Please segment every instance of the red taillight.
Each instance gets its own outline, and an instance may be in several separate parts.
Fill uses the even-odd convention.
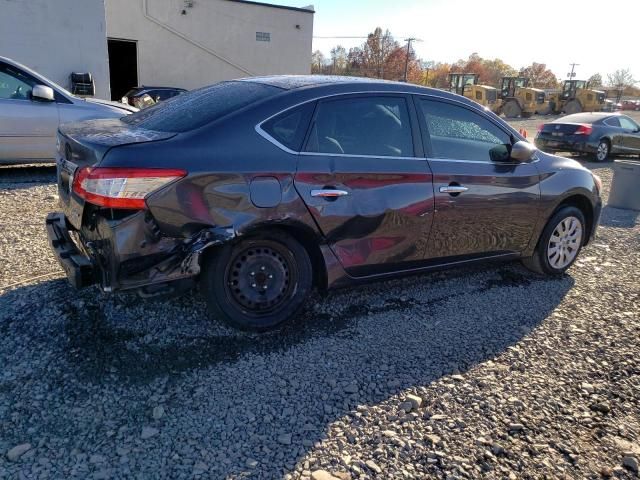
[[[539,125],[538,125],[537,129],[538,133],[542,132],[545,126],[545,124],[541,124]]]
[[[76,173],[73,183],[73,191],[86,201],[95,205],[108,208],[141,210],[145,208],[145,197],[169,183],[186,175],[186,171],[177,169],[124,168],[99,168],[83,167]]]
[[[591,125],[587,124],[581,124],[574,133],[574,135],[589,135],[591,134],[593,129]]]

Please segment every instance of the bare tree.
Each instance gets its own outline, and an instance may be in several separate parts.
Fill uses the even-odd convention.
[[[624,88],[633,86],[637,81],[633,77],[629,69],[619,69],[612,73],[607,75],[608,85],[611,86],[620,87]]]
[[[330,53],[331,55],[331,60],[332,74],[345,74],[347,70],[348,64],[348,55],[346,50],[342,45],[338,45],[332,49]]]
[[[603,85],[603,81],[602,77],[600,73],[594,73],[588,80],[589,85],[592,87],[600,87]]]
[[[326,63],[326,59],[324,55],[321,51],[317,50],[312,53],[311,68],[312,73],[318,74],[323,72],[323,68]]]

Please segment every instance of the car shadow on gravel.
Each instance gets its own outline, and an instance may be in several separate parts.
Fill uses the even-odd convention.
[[[203,318],[204,306],[195,292],[165,301],[140,300],[129,296],[104,296],[95,288],[76,293],[61,279],[20,288],[0,296],[0,310],[8,314],[7,321],[0,322],[0,338],[20,337],[22,358],[37,358],[41,351],[53,350],[57,374],[53,374],[47,365],[41,374],[33,373],[35,382],[45,385],[49,396],[64,398],[72,390],[76,405],[90,405],[85,413],[74,413],[70,425],[82,425],[82,415],[92,415],[91,393],[125,399],[138,410],[111,410],[110,424],[128,423],[137,431],[150,420],[137,406],[148,402],[150,391],[166,388],[165,403],[171,415],[155,424],[161,431],[166,424],[166,438],[159,436],[158,441],[171,446],[175,441],[170,432],[178,428],[186,439],[197,434],[201,448],[216,453],[223,438],[217,417],[249,429],[242,443],[233,448],[234,461],[214,466],[210,472],[215,478],[247,475],[246,458],[254,458],[260,462],[260,478],[280,478],[324,439],[331,423],[350,420],[358,407],[391,401],[402,392],[419,392],[441,377],[464,372],[512,347],[548,317],[575,283],[571,275],[552,279],[534,276],[515,263],[459,269],[402,279],[331,293],[310,303],[305,313],[280,331],[261,335],[233,332]],[[267,437],[271,439],[267,453],[262,450]]]
[[[139,299],[135,294],[104,296],[96,288],[75,292],[62,280],[49,281],[28,287],[30,298],[39,297],[38,290],[56,289],[60,293],[57,308],[62,316],[66,343],[63,348],[67,360],[77,375],[90,382],[100,382],[105,378],[114,376],[126,382],[143,383],[157,377],[208,367],[224,362],[233,362],[245,354],[264,355],[285,350],[313,339],[340,336],[345,339],[358,328],[360,322],[372,316],[390,314],[406,319],[415,315],[427,326],[441,317],[456,315],[456,301],[466,301],[472,296],[481,298],[487,292],[499,292],[505,304],[525,301],[524,290],[538,287],[555,292],[543,300],[541,308],[534,309],[517,321],[509,344],[517,342],[521,331],[528,332],[547,317],[574,283],[569,275],[559,279],[538,278],[515,263],[493,268],[494,275],[486,275],[487,266],[457,269],[385,282],[316,296],[312,305],[294,320],[275,332],[256,334],[233,331],[207,318],[203,303],[195,290],[168,300]],[[170,336],[169,342],[162,339],[162,330],[152,331],[148,324],[129,329],[129,321],[136,323],[140,316],[148,315],[152,319],[177,304],[179,308],[174,317],[162,321],[179,324],[184,320],[179,316],[190,309],[197,314]],[[418,281],[442,289],[441,293],[422,298],[401,293]],[[465,282],[472,276],[486,277],[479,283],[452,290],[445,285],[458,281]],[[21,288],[4,295],[14,299],[21,296]],[[509,345],[497,345],[489,354],[494,356]],[[381,335],[403,333],[394,329]],[[484,358],[475,358],[470,364],[481,362]],[[112,306],[109,312],[102,306],[106,303]],[[127,310],[135,307],[133,314],[127,315]]]

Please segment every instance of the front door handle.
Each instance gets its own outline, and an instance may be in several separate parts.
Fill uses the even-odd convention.
[[[469,190],[469,188],[461,185],[450,185],[446,186],[441,186],[439,189],[440,193],[458,194],[461,193],[465,192]]]
[[[334,189],[315,189],[311,191],[311,197],[318,197],[330,199],[335,199],[339,197],[345,196],[350,193],[344,190]]]

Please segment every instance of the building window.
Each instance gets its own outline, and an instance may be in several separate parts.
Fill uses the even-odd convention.
[[[256,41],[269,42],[270,42],[270,33],[268,32],[256,32]]]

